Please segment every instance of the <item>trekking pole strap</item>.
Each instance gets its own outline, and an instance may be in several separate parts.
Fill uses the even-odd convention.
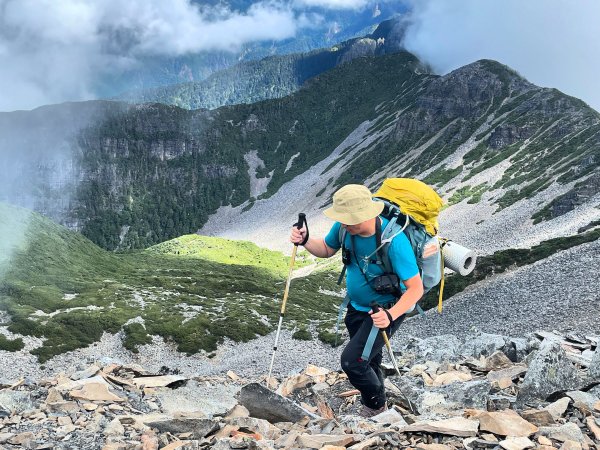
[[[381,330],[374,325],[373,325],[371,330],[365,343],[361,357],[362,360],[367,361],[369,360],[375,341],[380,330],[384,336],[385,330],[383,329]],[[371,306],[373,312],[376,313],[380,310],[380,306],[376,303],[372,301]]]
[[[366,341],[361,358],[364,361],[368,361],[370,357],[377,336],[380,331],[374,324],[371,330]],[[380,330],[384,332],[386,331]]]
[[[304,213],[299,213],[298,220],[293,226],[294,226],[298,229],[300,229],[304,226],[306,226],[306,235],[303,241],[298,244],[293,244],[297,246],[300,245],[304,246],[308,241],[309,237],[309,231],[308,224],[306,218],[306,214]]]

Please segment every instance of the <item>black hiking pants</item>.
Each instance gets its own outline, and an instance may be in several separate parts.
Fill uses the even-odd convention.
[[[373,321],[368,313],[357,310],[349,304],[345,318],[345,324],[349,332],[350,340],[344,349],[341,356],[341,369],[346,373],[351,384],[360,391],[362,403],[368,407],[374,409],[382,408],[386,401],[383,373],[380,368],[383,357],[382,353],[385,343],[379,331],[368,360],[363,360],[361,356],[370,332],[373,326]],[[386,330],[388,338],[396,331],[405,317],[404,315],[394,321]]]

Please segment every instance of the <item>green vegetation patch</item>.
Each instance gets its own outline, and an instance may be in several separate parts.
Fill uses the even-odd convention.
[[[125,338],[123,340],[123,346],[134,353],[139,353],[137,346],[141,345],[150,344],[152,340],[151,336],[148,335],[146,330],[144,326],[140,323],[131,323],[131,324],[124,326],[123,330],[125,334]]]
[[[481,200],[481,196],[489,189],[489,185],[487,183],[483,183],[474,187],[467,185],[462,187],[456,190],[453,194],[448,201],[448,206],[453,205],[459,203],[465,199],[469,199],[467,203],[472,204],[477,203]]]
[[[24,345],[23,340],[19,338],[12,340],[8,338],[2,334],[0,334],[0,350],[15,352],[23,349]]]
[[[421,180],[427,184],[433,185],[437,185],[441,186],[445,184],[453,178],[460,174],[463,169],[462,165],[455,168],[450,169],[446,169],[441,167],[432,172],[428,175]]]
[[[259,267],[274,273],[287,275],[289,267],[289,258],[285,257],[282,253],[262,248],[251,242],[245,241],[239,241],[193,234],[179,237],[146,249],[149,254],[162,255],[174,255],[199,258],[223,264]],[[302,257],[295,262],[300,266],[307,264]]]

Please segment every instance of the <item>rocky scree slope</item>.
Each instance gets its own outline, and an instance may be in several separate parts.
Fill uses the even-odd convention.
[[[461,340],[449,335],[443,341],[414,339],[397,352],[402,375],[388,372],[385,383],[390,409],[369,419],[360,416],[361,407],[357,394],[343,373],[310,364],[301,372],[282,379],[241,378],[232,370],[217,376],[182,376],[167,367],[160,373],[151,372],[138,365],[111,361],[97,362],[50,378],[6,380],[0,381],[0,446],[5,449],[32,448],[128,450],[181,449],[291,449],[348,448],[356,450],[406,448],[437,450],[489,448],[518,449],[591,449],[600,444],[600,354],[598,336],[568,335],[541,333],[519,338],[488,334],[470,335]]]

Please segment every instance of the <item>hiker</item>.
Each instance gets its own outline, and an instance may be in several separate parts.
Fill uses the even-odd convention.
[[[363,406],[360,415],[370,417],[387,410],[383,373],[380,368],[384,341],[380,332],[372,333],[373,326],[386,331],[388,336],[392,335],[423,294],[423,285],[413,250],[405,234],[401,233],[391,241],[388,254],[394,272],[402,283],[400,287],[402,294],[398,295],[377,292],[374,287],[384,272],[374,255],[383,230],[389,221],[380,215],[384,207],[382,202],[373,200],[371,193],[367,187],[350,183],[333,194],[333,206],[323,211],[327,217],[336,221],[325,238],[307,237],[306,225],[299,229],[293,226],[290,239],[292,243],[302,245],[315,257],[330,258],[343,246],[344,251],[343,258],[346,267],[347,305],[345,324],[351,338],[341,354],[341,366],[353,386],[360,391]],[[377,313],[373,313],[371,306],[373,302],[382,307]],[[345,227],[346,233],[341,232],[339,227]],[[341,235],[345,241],[342,246]],[[373,346],[369,352],[368,345]]]

